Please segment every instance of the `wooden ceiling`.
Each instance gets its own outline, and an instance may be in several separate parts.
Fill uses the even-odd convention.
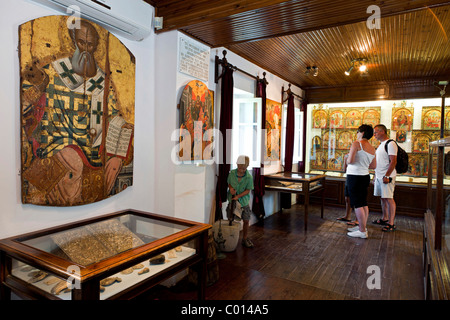
[[[232,0],[144,0],[156,7],[156,15],[164,17],[164,27],[160,32],[177,29],[213,47],[224,47],[289,82],[302,88],[351,86],[366,83],[409,81],[413,79],[450,80],[450,1],[439,1],[411,0],[407,1],[391,0],[376,1],[372,0],[297,0],[293,1],[261,0],[236,1]],[[349,77],[344,74],[355,58],[368,58],[368,73],[362,75],[354,70]],[[371,4],[380,7],[380,29],[367,27],[367,20],[373,15],[373,11],[366,12]],[[317,66],[319,71],[317,76],[305,75],[307,66]]]

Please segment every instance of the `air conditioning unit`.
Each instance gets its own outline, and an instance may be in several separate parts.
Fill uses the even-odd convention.
[[[119,35],[132,40],[140,41],[151,34],[153,11],[153,7],[142,0],[47,0],[32,0],[32,1],[53,9],[68,15],[78,16],[94,22],[115,34]]]

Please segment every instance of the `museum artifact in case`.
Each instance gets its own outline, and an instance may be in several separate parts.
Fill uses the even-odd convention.
[[[204,299],[206,280],[208,233],[210,225],[134,210],[125,210],[111,214],[61,226],[0,240],[0,258],[1,262],[0,283],[0,296],[2,300],[11,298],[11,290],[23,298],[44,299],[82,300],[127,299],[135,297],[168,278],[189,267],[193,267],[198,273],[198,298]]]
[[[318,104],[308,108],[308,128],[305,132],[306,136],[306,157],[305,172],[317,174],[325,174],[328,178],[325,192],[326,202],[332,205],[345,207],[344,194],[344,189],[346,175],[344,171],[344,157],[349,151],[351,144],[356,138],[357,127],[362,124],[368,124],[375,125],[381,123],[387,127],[389,138],[393,140],[408,153],[409,159],[407,172],[403,174],[398,174],[396,178],[394,195],[397,207],[397,214],[423,217],[426,207],[427,174],[431,170],[436,170],[436,161],[428,159],[430,142],[440,138],[441,121],[443,121],[444,137],[450,133],[450,106],[445,107],[442,119],[440,102],[436,99],[416,99],[399,101],[373,101],[365,102]],[[381,211],[380,199],[373,196],[373,184],[369,188],[368,202],[370,210]],[[444,179],[444,192],[450,192],[450,179]],[[369,141],[376,149],[380,143],[373,136]],[[317,197],[311,196],[314,202],[320,201]],[[370,171],[372,178],[374,171]]]
[[[275,191],[287,193],[293,193],[299,195],[303,195],[304,199],[304,229],[307,230],[308,213],[308,209],[310,201],[310,194],[321,193],[321,218],[323,218],[324,204],[324,195],[326,175],[320,174],[313,174],[294,172],[279,172],[274,174],[265,175],[264,179],[265,183],[265,190],[270,191]]]
[[[363,124],[375,125],[381,123],[385,124],[388,130],[388,136],[397,142],[409,155],[409,171],[397,177],[397,182],[426,183],[428,168],[436,163],[429,163],[428,158],[429,143],[440,138],[441,114],[441,108],[437,106],[430,106],[414,107],[412,101],[408,107],[407,101],[402,101],[398,107],[394,102],[391,107],[375,107],[371,106],[365,107],[331,107],[320,105],[314,106],[311,112],[311,130],[308,138],[310,143],[309,164],[309,170],[313,173],[324,173],[331,176],[343,176],[343,157],[349,150],[352,143],[356,138],[356,132],[358,127]],[[450,108],[446,106],[444,127],[446,136],[450,127]],[[369,141],[376,149],[380,143],[373,136]]]

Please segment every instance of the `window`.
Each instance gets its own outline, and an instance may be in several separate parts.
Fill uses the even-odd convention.
[[[293,162],[297,162],[302,160],[303,150],[303,121],[304,112],[301,112],[299,108],[295,108],[295,128],[294,145]]]
[[[253,98],[253,94],[248,93],[238,89],[234,88],[233,115],[232,137],[231,168],[235,168],[237,159],[239,155],[247,155],[250,159],[250,163],[249,167],[259,167],[261,162],[261,98]]]
[[[303,148],[303,122],[304,112],[301,112],[299,108],[295,106],[294,111],[295,120],[294,135],[294,141],[293,160],[293,164],[298,162],[302,160]],[[282,164],[284,165],[285,144],[286,132],[286,124],[287,108],[287,104],[283,104],[282,127],[282,155],[281,153]]]

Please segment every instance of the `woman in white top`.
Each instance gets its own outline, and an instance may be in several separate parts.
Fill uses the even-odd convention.
[[[358,128],[356,141],[352,143],[349,153],[345,157],[346,171],[347,177],[346,186],[350,199],[350,204],[355,210],[355,214],[360,225],[349,229],[350,232],[346,234],[353,237],[367,238],[368,235],[366,227],[369,211],[367,201],[367,193],[370,182],[370,178],[369,169],[375,169],[376,165],[375,149],[368,141],[373,135],[373,128],[369,125],[363,124]]]

